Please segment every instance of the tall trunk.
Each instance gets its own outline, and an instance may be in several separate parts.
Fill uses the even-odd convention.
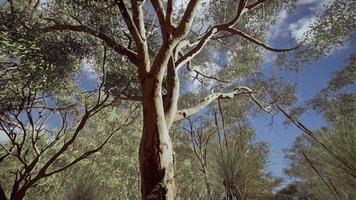
[[[141,189],[142,199],[144,200],[148,199],[171,200],[175,199],[174,161],[173,154],[173,148],[171,139],[168,133],[168,130],[165,119],[163,103],[160,84],[157,87],[157,82],[148,78],[143,86],[143,115],[144,119],[143,124],[143,130],[139,153],[141,177]]]
[[[25,198],[26,192],[20,191],[16,192],[15,194],[11,195],[11,196],[10,200],[23,200]]]
[[[10,197],[10,200],[23,200],[25,197],[28,190],[28,186],[23,187],[20,189],[18,189],[18,184],[20,183],[15,183],[14,187],[13,185],[13,190]],[[1,198],[0,200],[2,200]]]

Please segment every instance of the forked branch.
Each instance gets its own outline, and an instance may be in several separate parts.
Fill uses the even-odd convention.
[[[190,43],[196,45],[177,60],[176,64],[177,68],[179,68],[191,60],[197,55],[198,55],[205,46],[211,39],[217,39],[213,37],[218,33],[224,31],[229,33],[229,37],[234,35],[239,36],[246,39],[251,42],[273,52],[284,52],[293,50],[299,47],[298,46],[291,48],[276,48],[272,47],[248,34],[238,30],[234,29],[233,27],[244,13],[253,9],[257,7],[265,2],[265,0],[259,0],[254,3],[247,5],[247,0],[240,0],[237,7],[237,11],[234,17],[230,21],[226,23],[213,26],[206,31],[202,36],[199,37],[194,41]],[[189,3],[196,2],[198,1],[191,1]],[[188,12],[189,6],[186,11]]]

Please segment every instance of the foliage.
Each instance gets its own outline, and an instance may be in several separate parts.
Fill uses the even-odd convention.
[[[287,156],[292,162],[290,166],[286,171],[289,176],[298,178],[301,182],[298,184],[298,188],[306,194],[314,198],[321,199],[354,199],[356,194],[354,190],[356,183],[356,153],[355,149],[356,141],[356,127],[354,122],[356,118],[355,113],[355,95],[344,88],[354,86],[354,62],[355,58],[354,55],[350,57],[350,62],[341,70],[335,73],[333,78],[329,83],[327,87],[317,94],[315,98],[308,102],[305,108],[309,109],[311,108],[322,113],[328,123],[326,127],[322,128],[315,133],[315,137],[321,142],[317,142],[309,137],[299,137],[295,142],[293,147],[287,152]]]
[[[180,187],[179,194],[182,199],[268,199],[272,198],[272,189],[278,185],[279,180],[271,176],[266,170],[268,151],[268,146],[264,143],[253,143],[254,132],[251,129],[245,128],[226,130],[222,133],[214,127],[208,124],[201,126],[191,121],[191,126],[185,127],[185,131],[177,133],[175,142],[176,146],[177,168],[177,180]]]
[[[136,123],[119,131],[100,152],[94,154],[61,173],[56,174],[40,181],[36,186],[31,189],[27,195],[27,199],[47,199],[51,200],[68,199],[80,199],[138,199],[139,183],[138,175],[139,171],[137,163],[137,157],[138,145],[132,145],[133,140],[138,144],[139,136],[139,123]],[[123,109],[115,111],[111,109],[111,112],[102,112],[89,122],[74,145],[52,166],[56,168],[64,166],[71,162],[84,152],[94,148],[101,144],[107,135],[112,131],[113,123],[124,123]],[[11,190],[14,177],[9,171],[15,171],[19,166],[18,162],[14,159],[6,159],[6,162],[1,163],[2,170],[0,174],[2,185],[7,193]],[[55,146],[52,150],[53,152],[61,146]],[[50,155],[49,155],[42,158],[45,162]]]

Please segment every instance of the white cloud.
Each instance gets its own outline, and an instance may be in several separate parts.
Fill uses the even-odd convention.
[[[285,26],[285,22],[288,17],[287,12],[286,10],[281,10],[278,14],[276,18],[276,21],[274,25],[272,26],[271,31],[267,36],[267,38],[272,39],[276,38],[278,36],[282,36],[286,33],[282,31],[284,30],[283,27]]]
[[[311,16],[309,17],[305,17],[300,19],[296,22],[289,25],[288,30],[290,31],[291,35],[292,38],[297,41],[301,41],[307,32],[311,29],[311,25],[315,23],[317,19],[315,16]]]
[[[174,2],[176,7],[179,7],[184,5],[188,2],[184,0],[177,0]]]
[[[289,33],[291,34],[292,38],[298,41],[301,40],[305,33],[310,29],[310,25],[317,21],[317,15],[324,12],[327,7],[332,4],[336,0],[297,0],[297,6],[303,6],[303,9],[307,9],[311,10],[313,14],[304,17],[300,19],[296,22],[288,25],[286,22],[288,18],[288,14],[286,10],[281,10],[278,15],[275,25],[272,28],[271,34],[269,36],[270,39],[274,39],[278,37],[285,37]]]

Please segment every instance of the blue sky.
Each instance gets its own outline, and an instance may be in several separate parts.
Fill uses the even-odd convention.
[[[298,103],[300,104],[310,99],[321,89],[325,87],[332,76],[332,73],[339,70],[344,66],[345,62],[350,55],[355,52],[355,48],[350,45],[334,49],[329,55],[309,64],[303,66],[301,73],[295,73],[288,71],[280,71],[275,68],[271,62],[266,61],[263,66],[263,72],[269,75],[275,73],[279,74],[284,78],[291,83],[297,83]],[[295,138],[302,133],[296,127],[283,125],[284,117],[279,113],[274,119],[273,124],[268,126],[271,121],[270,116],[264,115],[260,115],[254,118],[252,123],[256,129],[257,133],[257,140],[269,141],[271,149],[270,162],[268,167],[274,176],[279,176],[283,177],[283,169],[288,166],[288,160],[284,158],[284,154],[283,150],[291,147]],[[323,4],[327,4],[332,2],[332,0],[299,0],[298,7],[294,13],[290,14],[284,11],[280,13],[280,19],[275,26],[270,38],[270,44],[277,47],[286,46],[292,46],[294,41],[300,39],[305,34],[308,29],[308,25],[314,21],[317,13],[323,12]],[[322,127],[325,123],[323,119],[318,113],[310,112],[302,116],[301,121],[311,129],[314,130]],[[273,56],[273,54],[267,53],[266,57]]]

